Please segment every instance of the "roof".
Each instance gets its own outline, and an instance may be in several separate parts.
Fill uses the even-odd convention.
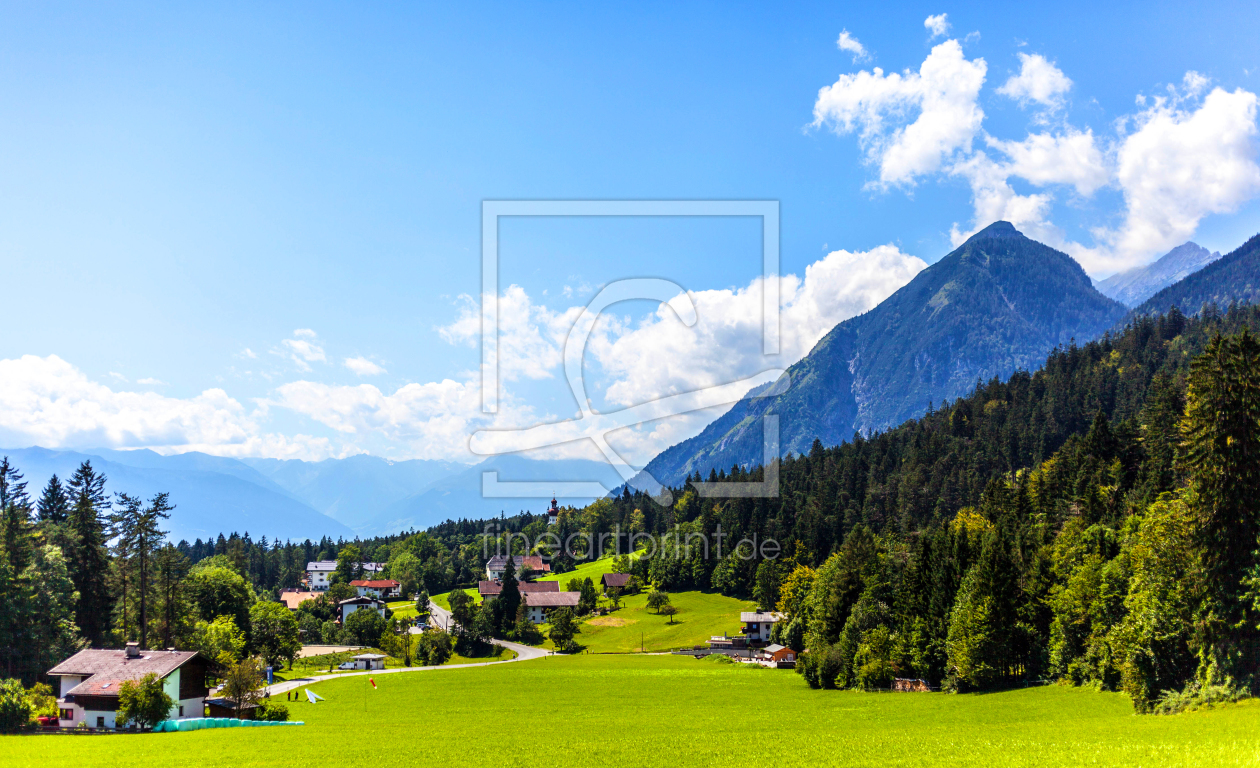
[[[382,601],[368,596],[359,596],[340,601],[338,605],[357,604],[384,604]]]
[[[535,593],[559,593],[559,582],[552,582],[530,582],[518,583],[518,590],[520,594]],[[478,582],[478,593],[484,597],[500,595],[503,585],[498,581],[483,581]]]
[[[762,649],[766,652],[772,654],[776,653],[780,651],[787,650],[785,646],[778,644],[771,644]]]
[[[138,679],[149,673],[154,673],[161,677],[165,677],[200,654],[195,651],[178,651],[150,650],[142,651],[138,657],[128,658],[125,650],[84,649],[49,670],[49,675],[75,675],[87,678],[71,689],[63,691],[63,695],[118,696],[118,686],[125,680]]]
[[[330,572],[335,570],[337,563],[334,559],[330,561],[308,561],[306,571],[323,571]],[[385,565],[381,563],[366,562],[359,564],[363,571],[377,572],[382,571]]]
[[[541,607],[545,608],[556,607],[576,607],[580,600],[580,592],[529,592],[522,595],[523,603],[529,607]]]
[[[376,589],[392,589],[400,586],[399,582],[388,579],[383,580],[355,580],[350,582],[350,586],[355,587],[360,587]]]
[[[740,621],[746,623],[774,623],[782,619],[782,614],[775,612],[741,612],[740,617]]]
[[[352,659],[359,660],[378,660],[388,658],[384,655],[380,654],[364,653],[366,654],[361,654],[351,657]]]
[[[629,581],[631,574],[615,573],[605,573],[601,578],[602,583],[606,586],[611,587],[624,587]]]
[[[316,599],[324,593],[318,592],[294,590],[283,590],[279,596],[281,602],[285,604],[290,610],[297,610],[301,603],[306,601]]]
[[[541,572],[548,572],[551,570],[550,565],[544,563],[541,556],[513,556],[513,563],[515,568],[518,572],[523,566],[528,565],[532,571]],[[503,555],[496,555],[487,562],[487,567],[491,570],[502,570],[506,565],[507,557]]]

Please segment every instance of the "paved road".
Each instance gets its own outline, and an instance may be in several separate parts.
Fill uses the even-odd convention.
[[[273,684],[264,689],[269,696],[291,691],[302,686],[321,681],[357,676],[431,671],[480,667],[535,659],[550,655],[546,650],[504,640],[494,639],[493,643],[516,652],[516,658],[510,660],[436,666],[405,667],[380,670],[362,671],[304,677]],[[448,629],[451,623],[450,613],[430,601],[431,618],[430,625]]]

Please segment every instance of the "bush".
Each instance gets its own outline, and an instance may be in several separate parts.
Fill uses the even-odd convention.
[[[1231,685],[1201,685],[1198,681],[1190,682],[1182,691],[1165,690],[1152,708],[1154,714],[1174,714],[1184,711],[1190,711],[1203,707],[1209,707],[1222,703],[1231,703],[1250,696],[1248,691]]]
[[[263,702],[262,706],[258,709],[257,719],[262,721],[277,722],[287,721],[289,718],[289,712],[288,707],[284,704],[268,700]]]
[[[119,689],[119,704],[116,717],[117,727],[122,727],[130,723],[135,723],[142,729],[149,729],[158,723],[167,719],[174,702],[164,689],[162,679],[155,673],[148,673],[138,680],[128,680],[123,682]]]
[[[30,720],[32,715],[31,705],[20,682],[15,679],[0,680],[0,733],[15,733],[25,728]]]

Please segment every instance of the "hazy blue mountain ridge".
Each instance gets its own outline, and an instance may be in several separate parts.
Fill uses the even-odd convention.
[[[1106,279],[1095,283],[1095,287],[1102,293],[1130,307],[1135,307],[1166,287],[1181,280],[1220,258],[1220,252],[1212,252],[1192,242],[1188,242],[1175,248],[1152,263],[1116,274]]]
[[[353,532],[346,526],[280,491],[270,488],[265,478],[248,479],[248,467],[234,460],[194,453],[165,457],[150,451],[57,451],[36,447],[19,449],[0,449],[25,476],[30,494],[35,500],[53,473],[66,480],[85,459],[107,476],[107,492],[124,492],[147,499],[159,492],[168,492],[176,508],[164,525],[173,541],[215,538],[219,533],[250,532],[250,536],[299,540],[324,536],[353,538]],[[199,469],[195,466],[221,466],[219,470]],[[239,470],[221,462],[236,462]]]
[[[1133,310],[1135,314],[1150,315],[1166,312],[1174,305],[1188,315],[1197,314],[1206,303],[1214,303],[1223,309],[1233,302],[1251,304],[1260,302],[1260,233],[1236,249],[1192,274],[1158,292]]]

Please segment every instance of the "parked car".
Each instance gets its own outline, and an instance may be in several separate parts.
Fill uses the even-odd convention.
[[[340,670],[351,670],[355,669],[356,662],[352,661],[348,661],[339,665],[338,668]]]

